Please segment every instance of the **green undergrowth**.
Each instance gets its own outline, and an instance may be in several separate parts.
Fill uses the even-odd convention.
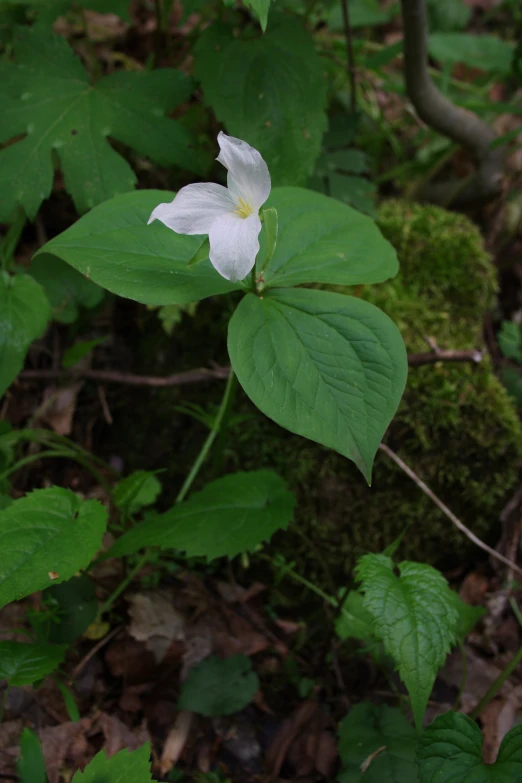
[[[404,529],[408,530],[401,547],[401,556],[448,567],[480,553],[389,458],[378,452],[371,488],[367,487],[355,469],[342,457],[296,436],[292,436],[258,414],[244,400],[244,408],[253,414],[248,423],[233,428],[231,442],[236,464],[248,469],[272,465],[299,494],[294,529],[276,540],[277,551],[285,553],[307,577],[325,583],[325,563],[334,582],[349,574],[357,557],[368,551],[378,552],[391,543]],[[411,368],[404,398],[385,440],[477,535],[492,542],[499,533],[499,513],[517,477],[522,438],[520,424],[512,404],[485,357],[479,365],[442,363]],[[410,353],[430,351],[427,337],[441,349],[483,348],[482,320],[495,298],[496,278],[477,228],[465,217],[436,207],[389,202],[380,207],[379,227],[397,249],[402,269],[395,279],[379,286],[361,287],[353,292],[381,307],[398,324]]]

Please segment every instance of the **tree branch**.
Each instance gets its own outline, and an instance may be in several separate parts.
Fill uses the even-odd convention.
[[[69,376],[90,379],[95,381],[116,383],[136,386],[159,387],[177,386],[215,379],[227,379],[230,371],[230,367],[217,367],[212,369],[202,368],[186,371],[168,376],[143,376],[130,373],[123,373],[116,371],[92,370],[71,371]],[[18,377],[22,380],[55,380],[64,377],[69,373],[62,370],[23,370]]]
[[[428,31],[426,9],[426,0],[401,0],[404,32],[404,65],[407,94],[419,116],[426,124],[469,150],[477,162],[477,173],[467,180],[457,180],[431,185],[420,195],[425,200],[446,204],[450,202],[457,205],[486,201],[497,196],[501,189],[503,166],[503,151],[501,147],[491,148],[490,144],[498,138],[496,132],[471,112],[458,107],[445,98],[435,86],[428,72],[428,50],[427,45]]]

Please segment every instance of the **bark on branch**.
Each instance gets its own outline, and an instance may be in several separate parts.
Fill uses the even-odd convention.
[[[444,97],[434,84],[428,72],[428,29],[426,7],[426,0],[401,0],[404,34],[404,66],[407,93],[418,115],[426,124],[469,150],[477,162],[477,172],[467,180],[454,180],[428,186],[420,199],[446,204],[462,205],[487,201],[495,197],[501,190],[503,165],[503,151],[501,147],[491,148],[491,144],[497,137],[496,132],[473,113],[458,107]]]

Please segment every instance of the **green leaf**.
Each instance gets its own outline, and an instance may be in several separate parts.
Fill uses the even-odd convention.
[[[328,188],[330,196],[370,216],[375,217],[377,213],[375,206],[375,199],[377,191],[376,185],[363,177],[346,175],[342,173],[335,172],[329,175],[328,180]]]
[[[252,700],[259,686],[259,682],[256,673],[252,671],[251,662],[247,656],[239,654],[222,660],[212,655],[191,669],[186,681],[183,685],[178,703],[178,708],[195,712],[208,717],[217,717],[238,712],[248,705]]]
[[[504,356],[514,360],[522,365],[522,331],[521,326],[513,321],[503,321],[498,336],[498,340],[500,348]]]
[[[270,6],[270,0],[245,0],[245,4],[252,10],[259,20],[263,32],[266,32],[268,13]]]
[[[233,28],[215,23],[201,34],[195,47],[195,74],[202,84],[205,103],[212,107],[218,120],[225,124],[229,133],[246,141],[260,151],[268,165],[273,185],[304,184],[320,151],[322,135],[327,125],[325,110],[327,95],[327,82],[321,61],[316,53],[313,39],[302,27],[298,20],[280,17],[265,35],[247,39],[236,39]]]
[[[463,641],[477,623],[484,615],[486,611],[483,607],[471,605],[463,601],[455,591],[450,590],[450,598],[458,615],[458,618],[455,630],[457,639]]]
[[[80,214],[118,193],[133,189],[137,179],[131,167],[108,142],[109,137],[131,147],[140,155],[151,157],[158,164],[195,168],[195,154],[189,149],[190,137],[179,123],[163,116],[190,95],[190,82],[182,72],[171,69],[138,72],[117,71],[92,84],[80,60],[74,54],[62,36],[54,35],[43,25],[18,29],[14,49],[17,65],[4,60],[0,65],[0,101],[3,107],[0,122],[0,142],[6,142],[25,133],[23,140],[10,144],[0,152],[0,220],[8,221],[18,203],[23,206],[29,218],[34,218],[42,201],[50,195],[54,177],[52,155],[56,151],[64,176],[65,184]]]
[[[87,565],[100,547],[102,536],[106,529],[107,511],[98,501],[92,500],[84,502],[70,490],[55,487],[48,489],[36,490],[11,504],[0,512],[0,549],[2,556],[0,563],[0,608],[10,602],[69,579],[81,568]]]
[[[79,363],[84,358],[91,353],[93,349],[101,343],[105,342],[106,338],[102,337],[93,340],[77,342],[65,351],[62,358],[62,367],[67,369],[72,367]]]
[[[123,750],[108,759],[104,750],[100,751],[87,766],[83,772],[78,771],[74,776],[71,783],[152,783],[152,778],[150,760],[150,745],[147,743],[135,751]]]
[[[391,7],[388,9],[384,10],[378,0],[350,0],[350,25],[353,30],[362,27],[371,27],[386,24],[396,14],[396,8]],[[343,30],[343,20],[342,9],[339,3],[335,3],[327,19],[328,27],[333,31]]]
[[[86,574],[81,574],[65,582],[50,587],[45,594],[44,601],[49,610],[53,612],[55,621],[51,622],[49,633],[49,641],[55,644],[70,644],[80,636],[96,618],[98,613],[98,602],[96,597],[95,586],[92,580]]]
[[[271,471],[261,470],[252,472],[241,472],[218,479],[208,484],[202,491],[191,496],[189,500],[175,506],[163,515],[140,523],[118,539],[110,550],[109,556],[120,556],[133,553],[143,548],[153,546],[184,551],[187,556],[206,556],[209,560],[224,556],[233,557],[245,551],[252,550],[263,541],[270,539],[274,532],[287,527],[292,518],[295,499],[279,476]]]
[[[41,254],[31,262],[30,274],[44,289],[53,309],[52,316],[53,320],[65,324],[73,323],[78,317],[80,308],[92,309],[100,303],[105,295],[103,290],[60,259],[46,254]]]
[[[397,256],[393,247],[382,235],[372,219],[333,199],[313,191],[297,188],[274,188],[266,206],[277,208],[278,217],[278,237],[275,253],[264,275],[266,285],[289,287],[313,282],[327,284],[348,285],[369,284],[382,282],[396,275],[398,270]],[[262,245],[265,240],[261,234]]]
[[[392,657],[409,692],[416,725],[420,731],[423,716],[438,670],[444,663],[446,656],[455,640],[455,633],[458,615],[451,592],[444,577],[435,569],[428,565],[404,561],[397,566],[401,576],[395,575],[393,561],[384,555],[368,554],[360,558],[356,570],[357,578],[361,581],[365,607],[373,617],[375,634],[382,640],[386,652]]]
[[[475,35],[468,33],[435,33],[429,36],[428,46],[430,55],[439,62],[452,64],[457,63],[463,63],[468,66],[492,73],[507,74],[511,71],[511,66],[514,49],[513,45],[493,35]]]
[[[52,310],[42,287],[28,275],[9,276],[7,273],[0,271],[0,398],[22,369],[27,351],[32,341],[41,336],[46,327]]]
[[[63,660],[67,649],[67,645],[34,644],[11,641],[2,641],[0,645],[0,679],[6,679],[11,686],[31,685],[55,670]]]
[[[135,514],[143,508],[154,503],[162,490],[161,483],[153,473],[149,471],[139,470],[124,478],[114,487],[113,494],[113,499],[115,504],[118,509],[126,514]]]
[[[373,620],[372,616],[364,606],[364,601],[363,596],[358,592],[352,589],[344,601],[342,610],[335,622],[335,630],[340,639],[344,640],[350,638],[355,638],[366,642],[370,642],[374,639],[373,632]]]
[[[343,765],[343,771],[338,779],[344,783],[418,783],[417,769],[415,762],[417,735],[415,730],[398,709],[366,702],[352,708],[347,716],[340,722],[338,751]]]
[[[500,378],[508,393],[513,399],[515,403],[518,407],[522,407],[522,376],[519,369],[516,369],[512,367],[502,367],[500,373]]]
[[[81,716],[73,694],[65,684],[56,678],[55,677],[55,682],[63,697],[69,719],[73,722],[78,722],[81,718]]]
[[[444,32],[448,32],[462,30],[466,27],[472,15],[472,9],[461,0],[428,0],[427,5],[429,29],[433,32],[437,31]]]
[[[24,728],[20,738],[20,756],[16,764],[17,770],[21,783],[47,783],[46,768],[41,746],[37,735],[28,728]]]
[[[159,221],[146,225],[152,211],[159,203],[172,200],[176,194],[167,191],[141,190],[116,197],[93,209],[61,234],[48,242],[36,255],[43,253],[55,255],[101,286],[118,295],[150,305],[183,304],[239,289],[239,284],[233,284],[221,277],[208,260],[188,269],[188,263],[202,242],[202,237],[176,234]]]
[[[516,726],[503,738],[495,764],[487,765],[482,760],[482,736],[478,725],[464,714],[449,712],[436,718],[425,730],[419,740],[417,755],[420,783],[513,783],[522,779],[522,725]]]
[[[365,477],[370,482],[373,459],[380,442],[398,406],[407,378],[407,358],[402,338],[392,321],[379,309],[360,299],[323,291],[299,289],[270,289],[262,298],[249,294],[241,301],[229,324],[228,349],[234,371],[248,396],[261,411],[285,428],[335,450],[355,462]]]

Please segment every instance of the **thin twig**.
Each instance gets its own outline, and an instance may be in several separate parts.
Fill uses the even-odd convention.
[[[116,626],[108,633],[95,645],[87,653],[76,666],[70,676],[69,680],[69,684],[72,684],[73,682],[83,669],[84,667],[96,654],[101,649],[122,630],[122,626]]]
[[[408,362],[409,366],[418,366],[426,364],[434,364],[441,361],[448,362],[471,362],[477,364],[481,362],[483,358],[483,353],[477,349],[467,350],[442,350],[438,349],[435,351],[420,353],[408,354]]]
[[[350,81],[350,105],[352,114],[355,114],[357,105],[356,86],[356,76],[355,61],[353,47],[352,29],[350,24],[349,5],[349,0],[341,0],[343,19],[344,33],[346,42],[347,58],[347,70]]]
[[[391,449],[386,445],[381,443],[379,449],[389,456],[416,484],[450,520],[454,525],[476,545],[496,559],[503,563],[522,576],[522,569],[513,562],[492,548],[482,541],[457,518],[450,510],[432,491],[406,463]]]
[[[230,372],[230,367],[218,367],[214,368],[200,368],[182,372],[163,377],[159,376],[142,376],[136,374],[102,370],[92,370],[88,369],[70,373],[58,370],[23,370],[18,377],[22,380],[53,380],[70,375],[74,377],[84,378],[103,382],[124,384],[137,386],[160,387],[178,386],[216,379],[227,379]]]
[[[224,366],[217,366],[213,368],[198,368],[178,373],[168,376],[144,376],[136,374],[109,370],[96,370],[90,369],[71,371],[49,369],[23,370],[17,378],[24,381],[32,380],[39,381],[55,380],[69,377],[86,379],[108,383],[158,388],[185,385],[212,380],[226,380],[230,373],[230,367]],[[467,350],[437,350],[432,352],[408,354],[408,362],[410,366],[418,366],[424,364],[434,364],[440,361],[453,362],[468,362],[479,363],[483,357],[483,353],[475,349]]]

